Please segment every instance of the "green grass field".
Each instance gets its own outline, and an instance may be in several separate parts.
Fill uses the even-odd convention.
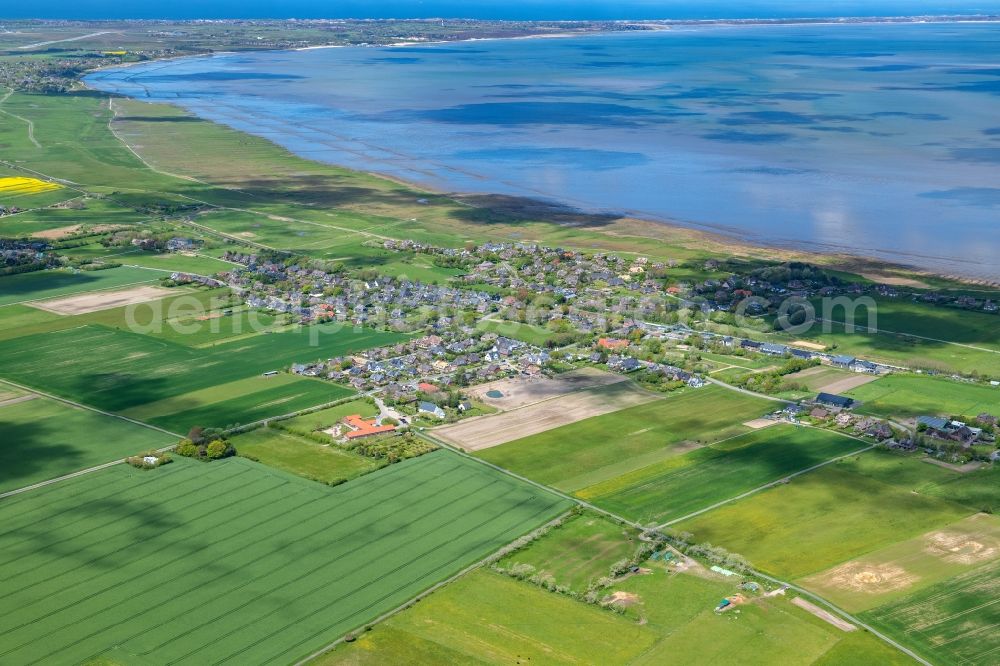
[[[887,633],[936,664],[955,666],[996,663],[996,656],[1000,651],[1000,634],[995,630],[1000,621],[1000,559],[989,564],[958,575],[873,610],[861,614],[861,618]]]
[[[804,587],[820,595],[852,613],[868,610],[898,600],[944,580],[1000,559],[1000,518],[989,514],[980,513],[914,538],[891,545],[798,581]]]
[[[92,291],[103,290],[157,281],[164,275],[160,272],[139,268],[122,267],[96,271],[50,270],[0,277],[0,306],[6,306],[20,302],[46,299]]]
[[[544,327],[523,323],[489,319],[491,320],[482,320],[475,326],[478,330],[495,333],[502,336],[522,341],[532,345],[543,347],[555,335],[552,331]]]
[[[476,454],[489,461],[565,491],[574,491],[641,468],[677,454],[679,445],[685,442],[708,443],[749,430],[740,423],[759,416],[768,410],[769,403],[761,399],[716,387],[706,387],[634,407],[591,418],[482,451]]]
[[[362,636],[356,643],[341,646],[316,661],[317,666],[376,664],[496,664],[541,663],[546,664],[629,663],[656,642],[654,633],[609,612],[534,587],[490,571],[475,571]]]
[[[281,428],[305,434],[334,425],[348,415],[359,414],[366,419],[378,415],[378,409],[373,402],[367,399],[358,399],[280,421]]]
[[[904,300],[878,298],[876,323],[879,333],[846,332],[842,323],[831,323],[831,332],[819,333],[819,325],[804,337],[837,349],[835,353],[843,353],[899,365],[968,373],[974,370],[986,374],[1000,375],[1000,337],[997,316],[993,314],[941,307]],[[857,310],[855,323],[867,327],[867,311],[863,307]],[[830,318],[835,322],[844,322],[844,311],[838,307]],[[919,339],[900,334],[912,334],[932,339]],[[823,316],[821,307],[817,307],[817,316]]]
[[[450,452],[439,451],[330,488],[237,457],[206,464],[183,459],[151,472],[120,465],[0,502],[0,577],[11,582],[0,591],[0,658],[9,663],[76,663],[115,650],[116,661],[186,664],[223,663],[288,663],[306,655],[558,514],[569,504]]]
[[[322,327],[255,336],[203,349],[196,349],[134,333],[95,325],[0,341],[0,375],[109,411],[121,411],[249,378],[269,370],[280,370],[295,362],[307,362],[401,340],[403,336],[366,329]],[[265,396],[233,396],[229,405],[217,403],[218,412],[205,412],[201,401],[192,401],[185,417],[189,421],[209,416],[217,423],[244,423],[264,417],[290,413],[290,402],[300,409],[311,405],[291,396],[301,396],[313,405],[334,400],[350,394],[347,389],[327,382],[310,381],[308,389],[302,391],[288,386],[266,390]],[[275,409],[261,411],[256,408],[272,402]]]
[[[633,556],[639,544],[636,530],[621,526],[603,517],[589,512],[570,519],[527,547],[504,558],[498,563],[505,568],[518,564],[527,564],[533,566],[539,574],[548,574],[554,577],[558,585],[565,585],[577,592],[585,592],[590,582],[609,575],[610,567],[619,560]]]
[[[232,428],[238,425],[247,425],[267,418],[289,414],[301,410],[342,399],[353,394],[352,390],[329,382],[295,376],[295,381],[279,385],[267,385],[262,382],[262,388],[254,392],[223,399],[213,399],[209,402],[190,401],[190,405],[172,413],[149,418],[148,423],[178,432],[186,432],[194,425]],[[176,399],[180,402],[188,401],[191,394],[183,394]],[[238,383],[244,386],[259,378],[255,377]]]
[[[807,469],[832,458],[865,448],[867,444],[833,432],[782,424],[749,433],[673,457],[641,469],[577,491],[576,495],[603,508],[641,523],[661,523],[678,518],[784,477],[791,473]]]
[[[865,403],[857,410],[861,413],[905,418],[923,415],[964,415],[975,416],[983,412],[1000,413],[1000,388],[986,385],[965,383],[919,375],[890,375],[851,390],[845,394]]]
[[[319,666],[363,666],[369,664],[618,664],[641,665],[722,663],[729,662],[767,666],[775,664],[858,666],[874,664],[901,666],[913,661],[864,632],[845,633],[795,608],[786,598],[756,599],[733,613],[717,614],[712,611],[721,599],[737,590],[735,582],[686,574],[666,574],[658,566],[652,575],[634,576],[611,588],[634,596],[624,617],[486,570],[472,573],[360,636],[356,642],[341,645],[313,662]]]
[[[239,454],[267,465],[311,479],[327,483],[352,479],[376,469],[381,465],[376,461],[344,450],[336,446],[326,445],[274,428],[263,427],[230,439]]]
[[[788,483],[724,506],[676,525],[677,529],[692,532],[696,540],[722,546],[745,556],[760,569],[786,578],[798,578],[827,569],[834,565],[972,515],[973,510],[949,501],[916,493],[909,488],[853,472],[851,458],[798,477]],[[910,464],[931,467],[914,459]]]
[[[168,446],[175,440],[172,436],[119,419],[42,397],[24,400],[25,396],[8,396],[6,385],[0,383],[0,393],[4,393],[0,408],[0,492],[12,490],[151,449]]]

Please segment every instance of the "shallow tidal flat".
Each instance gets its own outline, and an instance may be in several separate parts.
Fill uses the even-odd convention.
[[[552,199],[590,210],[678,222],[725,233],[754,242],[873,256],[971,277],[997,279],[1000,136],[1000,70],[995,45],[1000,39],[1000,24],[716,26],[559,39],[504,40],[378,48],[342,48],[218,55],[105,70],[87,77],[93,87],[181,105],[206,118],[268,138],[306,157],[410,180],[446,191],[491,192]]]

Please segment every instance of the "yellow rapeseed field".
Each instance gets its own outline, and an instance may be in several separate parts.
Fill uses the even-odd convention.
[[[0,177],[0,197],[7,195],[16,195],[33,194],[60,189],[60,185],[35,178],[25,177]]]

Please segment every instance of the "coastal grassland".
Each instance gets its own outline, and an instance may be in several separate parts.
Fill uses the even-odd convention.
[[[144,284],[157,281],[162,277],[162,273],[141,268],[132,268],[123,266],[96,271],[73,271],[66,269],[47,270],[0,277],[0,306],[44,299],[135,284]]]
[[[456,248],[467,241],[531,239],[555,246],[634,253],[699,265],[714,253],[765,255],[763,251],[719,241],[697,232],[655,223],[604,215],[589,215],[573,210],[508,196],[478,195],[452,198],[365,173],[351,171],[302,159],[267,140],[198,119],[185,111],[164,105],[117,99],[114,104],[122,112],[113,125],[146,160],[161,170],[182,174],[216,186],[199,196],[217,205],[285,218],[297,224],[311,222],[337,229],[342,233],[402,238]],[[679,279],[705,279],[705,270],[680,267],[675,272]],[[263,234],[287,235],[287,220],[279,224],[259,227]],[[309,235],[322,233],[321,229],[311,228]],[[341,256],[324,251],[325,257]],[[318,247],[304,248],[314,254]]]
[[[0,492],[11,490],[152,449],[168,446],[176,439],[171,435],[99,413],[74,407],[58,401],[30,394],[0,399]],[[6,384],[0,384],[0,391],[6,396],[10,390]]]
[[[989,514],[979,513],[935,530],[864,555],[798,581],[803,586],[853,613],[868,610],[891,603],[949,578],[980,567],[1000,559],[1000,518]]]
[[[856,473],[850,457],[793,479],[789,483],[769,489],[680,523],[674,528],[693,533],[697,542],[711,542],[743,555],[764,571],[787,578],[798,578],[827,569],[834,565],[964,518],[975,511],[954,502],[913,492],[906,484]],[[916,474],[923,474],[926,464],[912,459],[902,459],[915,466]]]
[[[861,614],[861,618],[912,648],[918,653],[937,664],[952,666],[993,663],[1000,648],[1000,635],[995,629],[1000,620],[1000,559],[988,564],[960,574]]]
[[[875,663],[899,666],[913,662],[863,631],[845,633],[798,609],[782,597],[756,598],[739,607],[739,614],[712,612],[721,599],[738,591],[736,583],[706,574],[668,574],[658,565],[650,575],[632,576],[609,589],[630,595],[625,617],[486,570],[477,570],[359,636],[356,641],[340,645],[311,663],[321,666],[358,666],[388,663],[426,664],[457,663],[490,664],[533,663],[558,664],[605,663],[638,665],[672,663],[724,663],[738,658],[740,664],[856,664]]]
[[[558,585],[565,585],[574,591],[582,593],[586,591],[589,583],[610,574],[611,566],[620,560],[632,557],[640,544],[637,530],[619,525],[604,517],[591,513],[584,513],[568,520],[525,548],[502,559],[498,564],[506,569],[518,564],[527,564],[533,566],[539,575],[552,575]]]
[[[235,340],[206,349],[196,349],[124,330],[91,324],[79,327],[0,341],[0,375],[65,397],[110,411],[120,411],[252,377],[266,371],[283,369],[296,362],[307,362],[396,342],[404,337],[397,334],[327,325]],[[331,399],[345,395],[342,387],[315,381]],[[288,405],[276,405],[277,410],[266,414],[254,413],[259,418],[289,413]],[[226,417],[245,423],[243,419],[230,412]],[[239,397],[242,409],[254,407]],[[328,401],[317,399],[314,405]]]
[[[532,345],[543,347],[554,335],[553,331],[541,326],[511,321],[484,319],[477,323],[476,328],[481,331],[490,332],[506,337],[522,341]]]
[[[566,510],[569,503],[448,451],[436,451],[331,488],[238,457],[207,463],[183,459],[149,472],[119,465],[0,502],[0,576],[14,583],[0,591],[0,653],[6,662],[82,662],[113,649],[125,660],[183,664],[216,662],[292,663]]]
[[[240,455],[270,466],[310,479],[329,484],[354,478],[381,467],[379,462],[330,445],[323,445],[311,440],[276,428],[263,427],[235,437],[230,440]]]
[[[695,447],[748,431],[741,423],[765,413],[770,405],[766,400],[713,386],[672,395],[664,399],[598,416],[478,452],[483,459],[560,489],[572,492],[644,467]]]
[[[643,468],[576,491],[576,495],[603,508],[644,524],[674,520],[781,478],[795,472],[807,469],[832,458],[865,448],[867,444],[837,433],[817,429],[781,424],[745,434],[663,460]]]
[[[907,418],[923,415],[962,415],[975,416],[984,412],[996,414],[1000,411],[1000,388],[982,384],[975,384],[912,374],[893,374],[848,391],[847,395],[863,403],[856,411],[866,414]]]

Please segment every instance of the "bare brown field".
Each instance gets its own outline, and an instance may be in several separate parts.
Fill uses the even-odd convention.
[[[31,237],[49,240],[58,240],[74,234],[82,230],[84,225],[77,224],[39,231],[31,233]],[[112,231],[121,227],[121,225],[106,224],[104,225],[94,225],[87,228],[87,232],[101,232]]]
[[[780,422],[774,419],[758,418],[760,419],[755,419],[743,423],[743,425],[754,429],[756,430],[770,427]]]
[[[845,392],[876,380],[878,376],[865,373],[866,374],[856,374],[853,376],[836,380],[828,384],[823,385],[819,390],[826,392],[835,394]]]
[[[82,314],[160,299],[178,292],[163,287],[149,286],[138,286],[126,289],[87,293],[28,303],[31,307],[62,315],[75,315]]]
[[[468,390],[469,394],[479,401],[503,411],[507,411],[574,392],[596,387],[605,386],[625,381],[625,377],[590,368],[584,368],[559,375],[555,378],[528,378],[520,377],[500,380],[480,385]],[[504,397],[496,398],[486,395],[491,391],[500,391]]]
[[[442,440],[468,451],[482,450],[578,421],[658,399],[659,397],[629,385],[621,387],[598,386],[534,403],[520,408],[435,429],[434,434]]]
[[[827,349],[826,345],[821,344],[807,341],[803,340],[797,340],[790,343],[792,345],[798,347],[815,351],[824,351]]]

